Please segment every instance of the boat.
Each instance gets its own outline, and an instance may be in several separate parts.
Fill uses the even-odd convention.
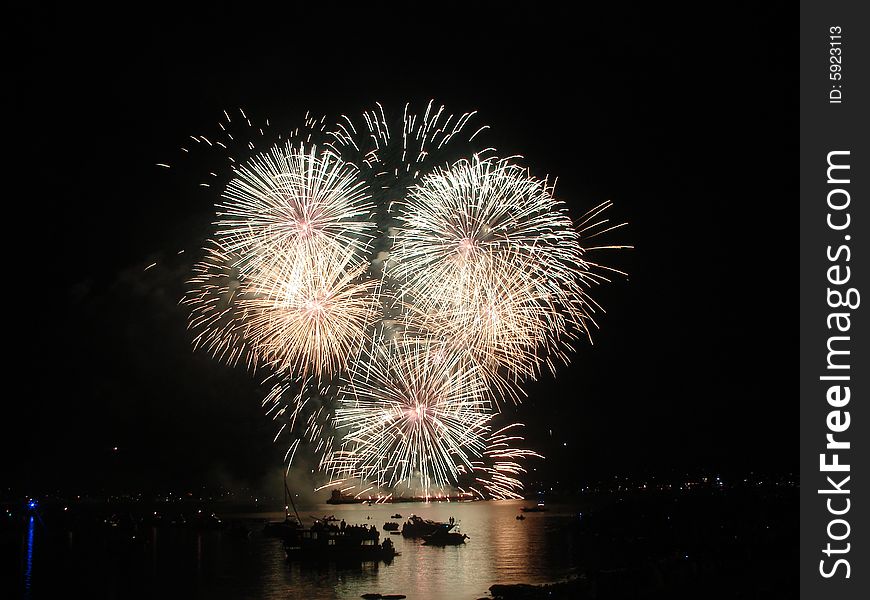
[[[518,515],[516,517],[517,520],[524,520],[526,517],[522,514]]]
[[[267,531],[278,534],[282,539],[287,561],[352,562],[374,562],[379,561],[390,562],[398,553],[391,539],[387,538],[379,543],[380,535],[375,526],[359,525],[346,525],[343,520],[340,525],[333,524],[338,520],[332,515],[316,519],[309,529],[303,526],[288,486],[285,471],[284,478],[285,508],[285,521],[278,524],[266,524]],[[296,519],[290,517],[289,506],[292,506]]]
[[[268,537],[283,538],[294,535],[301,528],[301,524],[296,520],[288,516],[282,521],[271,521],[266,523],[263,530],[263,534]]]
[[[449,524],[425,519],[415,515],[410,515],[407,521],[403,524],[401,532],[403,537],[418,538],[422,538],[435,532],[440,528]]]
[[[393,542],[388,537],[379,544],[379,532],[373,527],[351,525],[342,528],[318,520],[309,528],[301,528],[283,539],[287,561],[357,561],[361,562],[378,561],[390,562],[397,554]]]
[[[284,495],[285,517],[283,521],[270,521],[266,523],[263,529],[263,533],[266,537],[270,537],[286,539],[294,537],[302,527],[302,520],[297,510],[287,483],[287,473],[285,470],[283,483]],[[289,506],[293,506],[293,513],[295,517],[291,517]]]
[[[383,529],[386,531],[394,531],[399,529],[399,524],[396,522],[387,522],[383,525]]]
[[[399,519],[403,518],[401,514],[397,513],[393,515],[389,518],[395,519]]]
[[[435,532],[424,537],[423,545],[427,545],[440,546],[464,544],[466,539],[468,539],[468,535],[452,530],[457,526],[454,524],[448,524],[438,528]]]
[[[529,507],[523,506],[520,510],[525,513],[532,512],[546,512],[549,510],[544,506],[544,502],[537,502],[537,506]]]

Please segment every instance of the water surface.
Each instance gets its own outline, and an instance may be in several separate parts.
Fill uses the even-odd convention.
[[[334,515],[350,524],[374,524],[384,537],[383,525],[396,511],[406,518],[413,513],[432,520],[446,521],[452,516],[459,522],[461,531],[470,537],[464,545],[443,548],[424,546],[421,541],[390,535],[400,554],[390,563],[365,563],[352,566],[286,562],[280,541],[263,536],[261,519],[280,519],[283,515],[276,513],[238,515],[253,531],[249,539],[235,537],[224,531],[195,531],[165,527],[142,528],[136,541],[117,539],[105,531],[57,532],[36,524],[28,527],[22,540],[20,573],[25,594],[38,598],[60,591],[97,598],[166,597],[208,598],[325,599],[359,598],[364,593],[401,593],[412,599],[473,599],[488,595],[488,587],[495,583],[545,583],[565,578],[577,572],[572,562],[572,537],[564,527],[577,517],[577,507],[553,506],[545,513],[528,513],[525,520],[516,520],[522,501],[462,503],[406,503],[379,505],[323,505],[300,513],[308,526],[314,516]]]

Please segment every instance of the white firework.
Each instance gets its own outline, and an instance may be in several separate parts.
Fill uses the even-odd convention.
[[[403,482],[423,490],[441,489],[458,481],[460,464],[470,469],[485,451],[489,420],[492,416],[491,406],[484,396],[484,383],[474,368],[470,369],[452,353],[426,344],[403,340],[376,344],[367,360],[357,363],[350,380],[339,392],[334,424],[342,440],[342,447],[332,459],[331,474],[335,477],[356,477],[391,487]]]
[[[244,254],[256,254],[244,268],[257,269],[274,258],[283,263],[289,253],[316,258],[320,253],[352,250],[358,258],[367,257],[375,226],[372,220],[373,207],[366,187],[360,178],[356,167],[343,161],[330,151],[318,152],[315,146],[307,147],[302,143],[287,142],[255,157],[236,170],[223,195],[224,201],[218,205],[217,238],[227,250]]]

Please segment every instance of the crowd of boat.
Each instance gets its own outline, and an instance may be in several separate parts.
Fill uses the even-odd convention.
[[[330,517],[315,519],[311,526],[305,527],[298,519],[288,516],[284,521],[267,523],[264,529],[265,534],[281,539],[288,560],[327,560],[390,561],[399,554],[388,534],[382,541],[380,532],[375,525],[355,525]],[[411,515],[400,527],[398,522],[392,521],[384,523],[383,530],[389,534],[410,538],[422,539],[424,545],[442,546],[463,544],[468,539],[467,535],[458,531],[458,523],[451,517],[447,523],[422,518],[416,515]]]
[[[399,554],[389,535],[400,535],[404,538],[420,539],[424,545],[437,546],[453,546],[465,544],[470,536],[460,531],[459,522],[452,517],[446,522],[436,521],[412,514],[400,525],[398,521],[386,521],[381,528],[387,534],[382,541],[380,532],[375,525],[363,525],[349,524],[332,515],[314,519],[311,526],[305,527],[298,516],[294,517],[288,514],[284,520],[265,524],[264,534],[281,539],[288,560],[319,560],[390,561]],[[525,520],[524,512],[543,512],[547,510],[541,502],[534,506],[522,507],[517,519]],[[392,514],[391,519],[403,519],[402,514]]]

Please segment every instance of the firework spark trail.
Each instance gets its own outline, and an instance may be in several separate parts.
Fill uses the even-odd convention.
[[[239,304],[251,294],[240,277],[239,266],[245,260],[236,254],[225,250],[219,243],[211,241],[206,245],[204,258],[193,266],[193,275],[188,282],[188,289],[181,302],[190,308],[188,328],[194,333],[193,348],[202,348],[215,358],[232,366],[240,362],[244,363],[249,369],[254,370],[258,363],[256,349],[246,337],[247,321],[246,311]]]
[[[375,345],[371,357],[357,364],[349,383],[340,391],[335,416],[335,425],[343,440],[342,447],[333,461],[330,474],[335,478],[355,477],[372,481],[381,486],[391,487],[401,482],[416,482],[426,493],[433,488],[442,488],[458,480],[458,465],[464,464],[471,470],[473,461],[485,452],[485,438],[492,415],[490,404],[484,397],[483,382],[474,370],[467,369],[451,354],[414,341],[394,341]],[[354,472],[340,473],[338,467],[351,464]]]
[[[584,235],[596,236],[608,221],[599,217],[607,205],[599,206],[576,228],[562,205],[554,199],[552,186],[529,175],[527,170],[507,160],[474,158],[458,161],[448,168],[436,169],[411,188],[406,199],[397,205],[395,242],[385,273],[399,282],[401,297],[411,298],[404,318],[418,321],[441,339],[467,340],[473,356],[484,366],[499,365],[508,371],[503,380],[514,382],[536,377],[544,363],[555,373],[555,362],[567,363],[572,340],[595,326],[593,315],[600,307],[589,297],[588,289],[605,279],[596,263],[589,261],[580,242]],[[476,337],[464,333],[470,325],[483,332]],[[509,387],[496,386],[499,393],[506,391],[511,398],[518,399]],[[444,324],[438,335],[438,323]]]
[[[316,255],[285,252],[285,265],[274,262],[268,268],[253,274],[251,287],[253,295],[242,302],[247,316],[247,333],[264,361],[277,371],[300,375],[331,376],[346,369],[348,359],[356,355],[378,316],[380,301],[378,289],[380,282],[365,277],[369,262],[354,262],[352,249],[342,254],[325,250]]]
[[[259,247],[271,248],[272,252],[260,253],[260,261],[268,261],[274,256],[294,252],[305,257],[338,250],[352,249],[360,258],[367,257],[375,225],[370,219],[374,209],[364,183],[358,178],[358,170],[327,151],[319,153],[314,145],[306,149],[305,145],[287,142],[253,158],[236,170],[223,195],[225,201],[218,205],[217,235],[228,251],[246,253]],[[252,261],[249,268],[259,268],[259,261]]]
[[[552,197],[553,188],[546,182],[531,177],[526,170],[506,160],[482,159],[476,156],[471,160],[460,160],[448,168],[439,168],[411,188],[407,198],[398,206],[393,275],[408,286],[425,291],[421,294],[438,301],[440,282],[450,279],[466,265],[472,264],[484,256],[501,260],[503,264],[494,264],[495,268],[511,269],[513,258],[527,259],[522,266],[525,274],[556,292],[561,284],[585,277],[587,268],[579,238],[565,208]],[[516,271],[505,275],[518,276]]]
[[[530,458],[543,458],[536,451],[515,447],[523,438],[512,433],[523,424],[513,423],[493,432],[492,421],[497,415],[481,395],[484,391],[481,381],[476,381],[473,367],[446,348],[422,345],[416,340],[399,340],[375,347],[373,359],[359,363],[361,371],[341,391],[335,417],[337,429],[342,436],[342,449],[329,456],[322,465],[332,478],[323,488],[359,480],[364,489],[394,489],[402,484],[424,497],[448,494],[451,488],[484,499],[522,498],[523,485],[518,477],[526,472],[520,463]],[[354,490],[358,485],[347,485],[342,492]]]
[[[523,484],[517,477],[527,472],[519,462],[531,458],[544,458],[538,453],[529,449],[520,449],[513,446],[519,442],[524,441],[522,437],[513,434],[514,429],[524,426],[515,422],[492,433],[487,442],[487,449],[484,453],[482,460],[474,464],[473,473],[475,483],[487,492],[482,493],[474,487],[470,486],[480,498],[511,499],[522,499]]]
[[[554,304],[553,296],[525,277],[508,277],[493,266],[493,257],[483,256],[481,260],[463,267],[441,292],[442,301],[435,305],[425,301],[419,304],[411,293],[405,296],[398,321],[406,337],[424,339],[436,344],[442,344],[461,355],[477,367],[486,384],[487,395],[497,407],[505,398],[519,401],[522,391],[519,385],[523,380],[535,378],[543,361],[540,355],[563,356],[572,334],[567,327],[567,320]]]
[[[313,453],[320,458],[321,463],[318,467],[323,468],[325,460],[329,457],[334,441],[331,424],[332,412],[332,400],[335,395],[331,388],[332,384],[324,385],[313,376],[292,378],[281,375],[272,375],[264,383],[274,382],[262,405],[267,416],[280,425],[274,441],[284,438],[292,439],[284,458],[289,471],[293,457],[301,442],[311,445]]]
[[[476,111],[463,113],[457,117],[442,105],[436,108],[434,102],[430,100],[422,114],[415,113],[410,104],[405,105],[400,120],[389,118],[381,103],[377,103],[375,108],[365,111],[360,122],[344,114],[329,134],[332,140],[327,144],[336,154],[371,171],[378,188],[388,190],[395,197],[401,197],[403,188],[433,167],[447,158],[447,151],[461,141],[461,151],[466,155],[475,138],[489,126],[482,126],[473,130],[469,125],[476,115]],[[487,152],[486,148],[478,147],[475,152]]]
[[[349,336],[356,334],[377,302],[367,296],[377,284],[358,280],[367,268],[367,251],[375,224],[367,219],[372,209],[364,184],[357,179],[356,170],[328,152],[318,154],[316,148],[288,142],[253,158],[237,169],[218,207],[217,238],[207,246],[205,258],[195,267],[184,302],[192,307],[190,326],[196,333],[195,345],[204,346],[213,356],[233,364],[243,358],[250,368],[264,360],[283,370],[290,368],[305,374],[311,369],[319,375],[343,362],[336,356],[350,349]],[[302,343],[306,333],[313,337],[294,349],[292,342]]]
[[[210,187],[219,178],[221,173],[232,173],[235,166],[263,148],[274,145],[285,139],[301,141],[308,145],[312,144],[315,137],[320,142],[325,141],[326,117],[317,118],[306,112],[303,125],[285,133],[272,129],[268,118],[261,124],[254,123],[241,107],[231,111],[224,110],[215,130],[206,135],[201,134],[188,136],[189,142],[179,148],[184,157],[191,156],[191,150],[207,152],[213,158],[217,157],[221,166],[214,166],[208,173],[210,180],[200,182],[199,186]],[[172,168],[170,163],[156,163],[160,168]]]

